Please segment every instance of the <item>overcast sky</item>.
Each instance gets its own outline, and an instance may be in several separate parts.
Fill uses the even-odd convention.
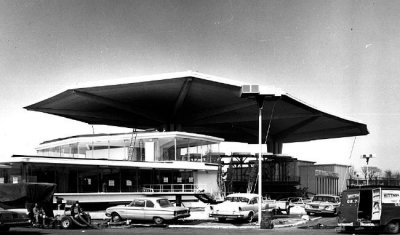
[[[0,160],[15,154],[32,154],[39,143],[46,140],[78,134],[93,133],[90,125],[43,113],[26,111],[23,107],[84,83],[105,80],[190,70],[235,80],[241,80],[257,84],[275,86],[320,109],[339,116],[366,123],[370,132],[369,136],[284,145],[284,151],[300,159],[316,161],[320,163],[336,163],[360,166],[366,163],[360,159],[360,155],[372,153],[377,156],[369,164],[383,169],[400,170],[400,165],[396,164],[400,151],[400,83],[399,79],[400,71],[400,1],[293,1],[195,1],[186,0],[178,1],[116,1],[94,1],[0,0]],[[99,126],[94,126],[95,133],[112,130]]]

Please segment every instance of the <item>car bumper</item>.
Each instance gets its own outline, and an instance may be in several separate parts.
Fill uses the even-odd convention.
[[[190,214],[182,214],[175,216],[175,219],[185,218],[190,217]]]
[[[365,222],[352,222],[348,223],[338,223],[338,226],[341,227],[376,227],[380,226],[379,223]]]
[[[222,214],[212,213],[208,215],[210,216],[209,217],[218,218],[222,218],[239,219],[243,219],[247,217],[247,215],[243,214]]]
[[[308,213],[323,214],[335,214],[335,211],[334,210],[330,210],[316,209],[306,209],[304,210]]]
[[[29,226],[31,225],[30,221],[6,221],[8,222],[1,221],[0,223],[0,227],[20,227]]]

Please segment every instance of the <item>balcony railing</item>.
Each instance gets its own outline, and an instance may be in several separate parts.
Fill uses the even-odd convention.
[[[368,185],[372,185],[376,186],[380,185],[381,186],[400,186],[400,179],[386,178],[375,178],[368,180]],[[347,186],[350,187],[366,186],[367,184],[367,180],[365,179],[348,179],[347,182]]]
[[[143,192],[161,192],[159,193],[166,192],[187,192],[192,193],[207,192],[207,185],[203,184],[145,184],[147,185],[143,185]]]

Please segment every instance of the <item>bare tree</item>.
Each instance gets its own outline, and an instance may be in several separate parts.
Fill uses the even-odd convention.
[[[400,172],[398,171],[396,171],[393,176],[395,179],[400,180]]]
[[[382,170],[377,167],[371,166],[368,167],[368,168],[365,166],[361,168],[362,172],[364,175],[365,179],[367,179],[367,176],[369,180],[373,180],[371,179],[378,177],[380,175],[381,171]],[[367,173],[367,168],[368,170],[368,176]]]
[[[391,179],[393,176],[393,174],[391,170],[389,169],[387,170],[385,170],[384,173],[384,177],[388,179]]]

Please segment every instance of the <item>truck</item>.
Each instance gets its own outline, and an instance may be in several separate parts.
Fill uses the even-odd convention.
[[[383,229],[384,232],[394,234],[399,232],[400,214],[400,187],[375,187],[367,186],[369,187],[364,187],[349,189],[343,191],[338,213],[338,226],[340,226],[343,231],[351,232],[358,228],[370,228]]]

